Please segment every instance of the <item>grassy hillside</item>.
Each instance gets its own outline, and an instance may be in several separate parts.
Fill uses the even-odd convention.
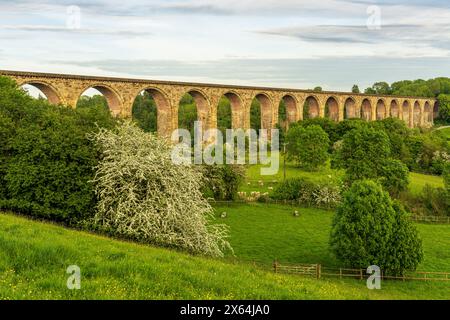
[[[227,262],[193,256],[169,250],[119,241],[82,232],[70,230],[57,226],[28,220],[24,218],[6,214],[0,214],[0,299],[210,299],[382,299],[427,298],[448,299],[448,284],[436,283],[396,282],[383,282],[381,290],[370,291],[366,287],[364,281],[350,280],[317,280],[296,276],[279,275],[264,271],[249,264],[241,263],[232,264]],[[73,264],[79,265],[82,274],[81,290],[67,290],[66,285],[66,268]]]
[[[255,191],[266,192],[270,192],[269,187],[274,187],[276,183],[282,181],[284,176],[283,165],[283,158],[281,155],[280,160],[280,165],[278,173],[276,175],[268,176],[262,176],[260,170],[263,165],[253,165],[248,167],[247,172],[247,181],[241,186],[240,190],[248,192]],[[297,167],[291,162],[286,162],[286,178],[305,178],[315,182],[324,181],[337,177],[341,177],[345,174],[343,170],[333,170],[328,166],[316,172],[307,172]],[[436,187],[443,187],[443,181],[442,177],[410,172],[410,183],[409,188],[412,193],[420,193],[425,185],[426,184]],[[260,187],[258,181],[263,181],[264,185]]]
[[[230,241],[238,258],[269,263],[276,259],[282,262],[299,263],[319,263],[331,267],[340,266],[328,248],[328,241],[334,212],[308,208],[300,208],[270,204],[255,204],[237,205],[216,208],[218,217],[222,211],[227,211],[227,218],[218,220],[229,225],[231,234]],[[450,271],[450,225],[416,224],[424,244],[425,259],[417,270],[428,271]],[[300,217],[293,217],[293,210],[299,211]]]

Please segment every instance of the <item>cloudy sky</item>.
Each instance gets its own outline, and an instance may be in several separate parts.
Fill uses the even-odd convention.
[[[319,85],[328,90],[349,90],[354,83],[364,88],[379,80],[392,82],[398,80],[450,76],[450,5],[448,0],[397,0],[372,1],[368,0],[226,0],[152,0],[148,1],[126,0],[86,0],[56,1],[0,0],[0,69],[130,77],[154,79],[303,88],[312,88]]]

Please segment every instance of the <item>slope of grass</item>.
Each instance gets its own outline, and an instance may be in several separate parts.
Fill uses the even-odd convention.
[[[396,282],[383,283],[382,290],[367,290],[364,281],[348,280],[318,280],[297,276],[280,275],[265,271],[245,263],[231,263],[213,259],[196,257],[170,250],[124,242],[89,234],[6,214],[0,214],[0,299],[214,299],[401,299],[410,298],[423,299],[427,298],[448,299],[448,287],[436,283]],[[69,290],[66,286],[67,277],[66,268],[75,264],[81,268],[81,290]]]
[[[276,259],[282,262],[297,263],[318,263],[331,267],[340,266],[330,251],[328,245],[328,240],[331,228],[333,212],[309,208],[302,208],[270,204],[255,204],[237,204],[229,206],[216,207],[217,215],[224,211],[227,212],[227,217],[223,219],[218,218],[220,222],[229,225],[231,234],[230,241],[238,258],[269,263]],[[417,270],[428,271],[439,271],[450,272],[450,225],[416,224],[424,245],[425,259]],[[300,217],[293,217],[294,209],[300,213]]]
[[[255,191],[271,193],[271,188],[273,188],[284,179],[284,172],[283,157],[280,155],[280,166],[277,174],[273,175],[261,175],[261,169],[264,165],[253,165],[248,167],[247,172],[246,180],[241,186],[240,191],[250,192]],[[305,178],[315,182],[323,182],[332,179],[339,179],[343,177],[345,171],[331,169],[328,165],[315,172],[309,172],[295,166],[295,164],[291,162],[286,162],[286,178]],[[420,193],[425,185],[428,184],[435,187],[443,187],[443,177],[410,172],[410,183],[409,188],[412,193],[416,194]]]
[[[444,185],[443,178],[440,176],[436,176],[417,173],[411,172],[410,175],[410,184],[409,188],[412,194],[419,194],[422,190],[423,188],[426,184],[430,185],[434,187],[444,187]]]

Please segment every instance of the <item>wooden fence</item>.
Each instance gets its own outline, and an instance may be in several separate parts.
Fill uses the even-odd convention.
[[[450,224],[450,216],[446,217],[440,216],[411,216],[411,218],[414,222],[423,223],[427,223],[446,224]]]
[[[367,274],[365,269],[335,268],[324,267],[319,264],[300,264],[296,265],[288,264],[281,264],[277,261],[273,261],[273,272],[278,273],[293,274],[310,276],[319,279],[323,277],[350,278],[363,280],[367,278],[372,274]],[[450,272],[428,272],[418,271],[416,272],[410,272],[402,276],[395,276],[386,274],[381,272],[380,278],[387,280],[401,280],[405,281],[408,280],[431,281],[450,281]]]

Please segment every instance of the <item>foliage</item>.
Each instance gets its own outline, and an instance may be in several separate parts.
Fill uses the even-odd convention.
[[[93,97],[82,95],[77,102],[76,108],[78,109],[83,108],[101,108],[106,111],[107,110],[109,110],[108,104],[106,98],[102,95],[97,95],[91,96]]]
[[[302,205],[311,206],[321,208],[334,208],[341,202],[341,189],[339,185],[332,183],[314,183],[306,179],[300,178],[294,178],[292,179],[288,179],[277,185],[273,193],[272,198],[276,200],[282,200],[295,201]]]
[[[157,132],[157,106],[150,93],[144,91],[143,93],[138,95],[135,100],[132,107],[132,116],[137,125],[146,132]]]
[[[178,128],[182,129],[186,129],[190,132],[192,140],[194,138],[194,124],[196,120],[197,122],[198,116],[197,107],[193,98],[190,94],[185,94],[180,101],[178,109]]]
[[[384,163],[381,170],[380,178],[380,182],[384,189],[389,192],[391,196],[397,197],[400,193],[407,190],[410,182],[409,177],[409,171],[406,165],[399,160],[387,159]]]
[[[124,122],[117,128],[117,132],[103,129],[94,135],[93,139],[102,150],[102,158],[99,162],[94,180],[95,192],[99,199],[96,208],[95,221],[100,227],[122,236],[141,241],[159,245],[179,248],[195,253],[216,256],[223,256],[223,250],[230,248],[226,240],[227,230],[222,224],[212,224],[213,212],[211,207],[203,197],[200,191],[203,179],[202,175],[192,167],[174,164],[171,157],[171,147],[163,140],[150,133],[146,133],[130,122]]]
[[[204,183],[202,189],[202,193],[207,197],[211,197],[217,200],[223,200],[230,201],[236,199],[239,187],[245,176],[245,168],[241,165],[236,165],[225,164],[221,165],[205,165],[201,167],[204,178]]]
[[[448,124],[450,123],[450,94],[440,94],[438,97],[438,103],[439,107],[438,116],[438,120],[443,123]]]
[[[351,92],[354,93],[360,93],[360,91],[359,86],[355,84],[355,85],[352,86]]]
[[[298,125],[302,127],[309,127],[314,125],[319,126],[326,132],[329,138],[331,143],[335,143],[337,141],[341,138],[338,133],[337,127],[338,123],[326,117],[324,118],[317,117],[315,118],[311,118],[300,121],[293,125]]]
[[[226,129],[231,129],[232,127],[232,110],[230,102],[225,96],[222,96],[219,102],[217,110],[217,129],[219,129],[225,137],[226,135]]]
[[[419,236],[417,228],[413,224],[409,216],[401,204],[395,201],[393,204],[393,208],[395,212],[395,220],[393,226],[393,231],[392,238],[390,242],[387,266],[388,264],[387,272],[388,271],[396,275],[401,275],[408,270],[415,270],[419,264],[423,259],[423,250],[422,241]]]
[[[250,128],[256,130],[258,130],[257,131],[259,135],[259,129],[261,129],[261,105],[259,101],[255,98],[254,98],[251,105],[250,112]]]
[[[413,225],[405,217],[404,211],[397,205],[393,203],[388,194],[377,183],[367,180],[355,182],[348,192],[344,194],[343,202],[337,209],[333,222],[330,238],[330,246],[337,258],[344,264],[352,267],[365,268],[371,265],[376,265],[389,274],[400,275],[407,271],[415,269],[421,260],[421,244]]]
[[[18,212],[69,224],[76,224],[93,214],[93,207],[95,203],[95,197],[92,187],[87,183],[94,175],[94,167],[97,163],[98,151],[85,134],[98,130],[98,127],[113,127],[115,123],[108,110],[102,105],[98,107],[81,106],[80,110],[50,105],[44,100],[31,98],[12,81],[4,78],[0,78],[0,134],[2,138],[0,169],[0,208],[7,208]]]
[[[329,158],[328,149],[330,145],[330,141],[326,132],[320,127],[316,125],[312,125],[305,128],[300,126],[294,126],[288,131],[286,136],[287,148],[287,154],[289,158],[294,160],[302,167],[308,170],[315,170],[324,165]]]
[[[363,127],[349,131],[344,137],[342,145],[336,152],[333,160],[333,165],[346,170],[346,180],[349,182],[364,179],[371,179],[381,177],[381,170],[385,162],[390,156],[390,146],[388,136],[382,131],[378,131],[372,128]]]

